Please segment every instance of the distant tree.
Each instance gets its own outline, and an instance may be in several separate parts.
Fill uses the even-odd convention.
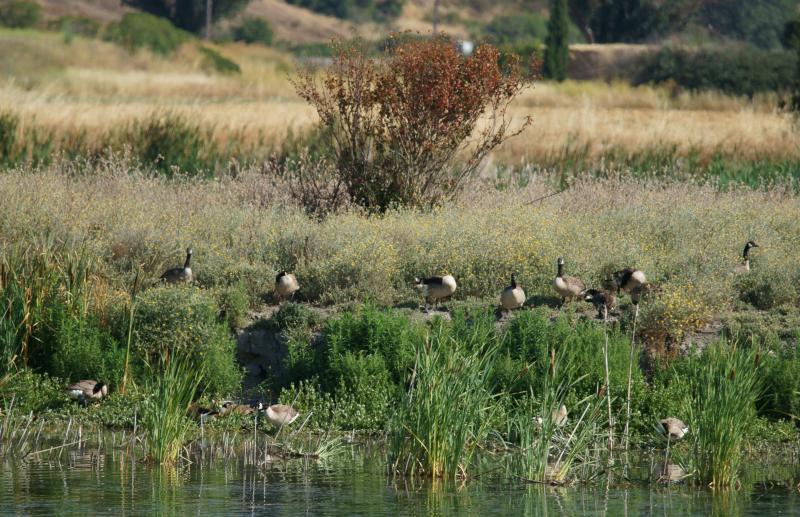
[[[176,26],[187,31],[197,33],[205,27],[207,0],[122,0],[125,4],[142,10],[157,16],[167,18]],[[251,0],[213,0],[212,20],[216,21],[232,15],[246,6]]]
[[[793,91],[792,102],[791,107],[793,112],[800,117],[800,42],[798,42],[797,49],[797,69]],[[800,19],[798,19],[798,23],[800,23]]]
[[[680,31],[693,19],[705,3],[717,0],[569,0],[569,14],[588,42],[630,42],[641,41],[663,33]]]
[[[781,41],[782,44],[786,49],[791,50],[797,49],[800,45],[800,18],[797,18],[786,23],[782,36]]]
[[[762,48],[775,48],[779,46],[787,23],[796,17],[798,1],[793,0],[706,0],[699,14],[699,22],[705,26],[709,26],[716,33],[729,38],[747,41]]]
[[[38,24],[41,19],[42,9],[38,3],[25,0],[12,0],[0,5],[0,26],[5,26],[13,28],[28,28]]]
[[[262,18],[246,17],[237,25],[232,28],[232,36],[235,41],[242,41],[246,43],[259,43],[268,46],[272,44],[273,32],[268,22]]]
[[[544,72],[546,77],[559,81],[566,79],[567,68],[569,56],[568,41],[568,36],[569,26],[567,0],[552,0],[548,25],[544,63]]]

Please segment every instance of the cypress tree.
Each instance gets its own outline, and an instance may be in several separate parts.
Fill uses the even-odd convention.
[[[567,0],[552,0],[550,8],[550,17],[548,23],[548,29],[544,62],[544,73],[546,77],[558,81],[563,81],[566,77],[569,54],[568,45],[568,11]]]
[[[797,58],[795,82],[794,83],[792,100],[791,109],[799,119],[800,117],[800,39],[794,43],[796,43],[796,48]],[[800,18],[798,18],[798,23],[800,26]]]

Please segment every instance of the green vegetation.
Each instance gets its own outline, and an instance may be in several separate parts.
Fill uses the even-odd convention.
[[[241,69],[238,64],[222,55],[220,52],[210,47],[200,46],[199,49],[204,58],[204,67],[209,70],[218,72],[224,74],[241,74]]]
[[[38,25],[42,17],[42,8],[37,2],[26,0],[8,0],[0,4],[0,26],[15,28],[29,28]]]
[[[746,47],[738,48],[723,47],[719,48],[682,48],[664,47],[643,66],[638,82],[671,82],[689,90],[713,90],[735,95],[746,95],[750,97],[759,92],[788,91],[792,86],[798,65],[796,56],[792,52],[760,50]]]
[[[239,24],[234,26],[231,31],[234,41],[241,41],[249,44],[258,43],[268,46],[272,44],[273,36],[273,32],[267,20],[261,18],[251,17],[244,17]]]
[[[359,20],[367,19],[384,20],[388,20],[397,17],[401,12],[404,0],[289,0],[290,3],[321,13],[342,18],[349,18]]]
[[[176,28],[167,20],[145,13],[126,13],[120,21],[110,24],[104,32],[104,39],[120,45],[131,51],[141,48],[146,48],[157,54],[166,55],[170,54],[180,45],[189,39],[189,34]]]
[[[175,26],[192,33],[199,33],[205,26],[207,0],[185,0],[174,2],[167,0],[123,0],[125,4],[140,9],[157,17],[162,17],[167,19]],[[215,22],[230,16],[238,12],[246,6],[250,0],[213,0],[212,18]]]
[[[558,81],[562,81],[566,79],[569,56],[568,39],[568,33],[569,27],[568,23],[567,0],[553,0],[551,3],[550,16],[548,23],[545,55],[544,58],[544,74],[549,78]]]
[[[145,386],[146,391],[153,395],[150,403],[145,406],[142,422],[146,443],[147,459],[160,464],[175,464],[195,424],[188,417],[189,406],[195,400],[195,396],[205,377],[205,370],[193,368],[182,351],[171,350],[165,352],[160,356],[158,368]]]

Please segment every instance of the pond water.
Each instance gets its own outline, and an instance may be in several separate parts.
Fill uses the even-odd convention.
[[[143,464],[120,452],[101,452],[84,448],[24,461],[0,461],[0,515],[348,515],[582,515],[605,516],[652,515],[664,516],[735,515],[800,515],[800,495],[792,483],[749,483],[736,491],[718,491],[691,489],[684,485],[649,485],[638,483],[606,489],[602,483],[592,487],[548,487],[492,478],[459,483],[414,483],[387,476],[381,457],[350,451],[333,461],[290,460],[257,466],[238,460],[199,462],[177,469],[164,469]]]

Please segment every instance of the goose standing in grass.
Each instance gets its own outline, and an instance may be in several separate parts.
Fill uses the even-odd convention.
[[[451,275],[437,276],[422,279],[418,278],[414,278],[414,288],[421,292],[425,300],[424,311],[428,313],[428,305],[431,301],[436,305],[443,299],[450,297],[456,291],[457,287],[455,278]]]
[[[566,407],[563,403],[558,409],[554,409],[551,413],[551,420],[556,427],[562,427],[567,422],[568,412]],[[542,417],[538,416],[534,419],[535,424],[540,428],[543,422]]]
[[[190,263],[193,251],[191,247],[186,250],[186,258],[183,267],[178,267],[167,270],[160,277],[162,281],[172,284],[175,283],[190,283],[193,277],[191,268],[190,267]]]
[[[502,291],[500,298],[502,308],[508,311],[522,307],[526,300],[525,292],[517,285],[515,273],[511,273],[511,284]]]
[[[598,312],[597,319],[607,319],[609,314],[616,309],[617,298],[613,292],[608,290],[589,289],[583,292],[585,301],[593,304]]]
[[[71,385],[67,389],[68,395],[72,398],[81,402],[86,406],[90,400],[99,400],[108,395],[108,386],[104,383],[93,380],[82,380]]]
[[[630,292],[646,283],[646,278],[643,271],[633,268],[625,268],[613,274],[614,281],[617,288],[617,295],[621,291]]]
[[[657,428],[660,433],[666,437],[667,441],[667,445],[664,464],[664,470],[667,469],[669,454],[670,443],[673,439],[676,440],[682,439],[689,430],[688,426],[682,420],[672,417],[668,417],[668,418],[660,420]]]
[[[557,273],[553,284],[556,291],[562,298],[561,306],[575,298],[581,296],[585,289],[584,283],[578,278],[570,276],[564,276],[564,261],[563,257],[559,257],[557,261]]]
[[[269,422],[274,426],[279,428],[285,425],[291,424],[293,422],[299,417],[300,413],[290,406],[282,404],[274,404],[266,408],[266,415]]]
[[[295,294],[299,289],[299,284],[294,274],[283,271],[276,275],[275,284],[275,296],[279,303],[288,298],[293,298]]]
[[[759,247],[756,243],[751,240],[749,240],[745,245],[742,256],[742,263],[734,269],[734,273],[739,274],[746,273],[750,271],[750,267],[749,254],[750,250],[755,247]]]

